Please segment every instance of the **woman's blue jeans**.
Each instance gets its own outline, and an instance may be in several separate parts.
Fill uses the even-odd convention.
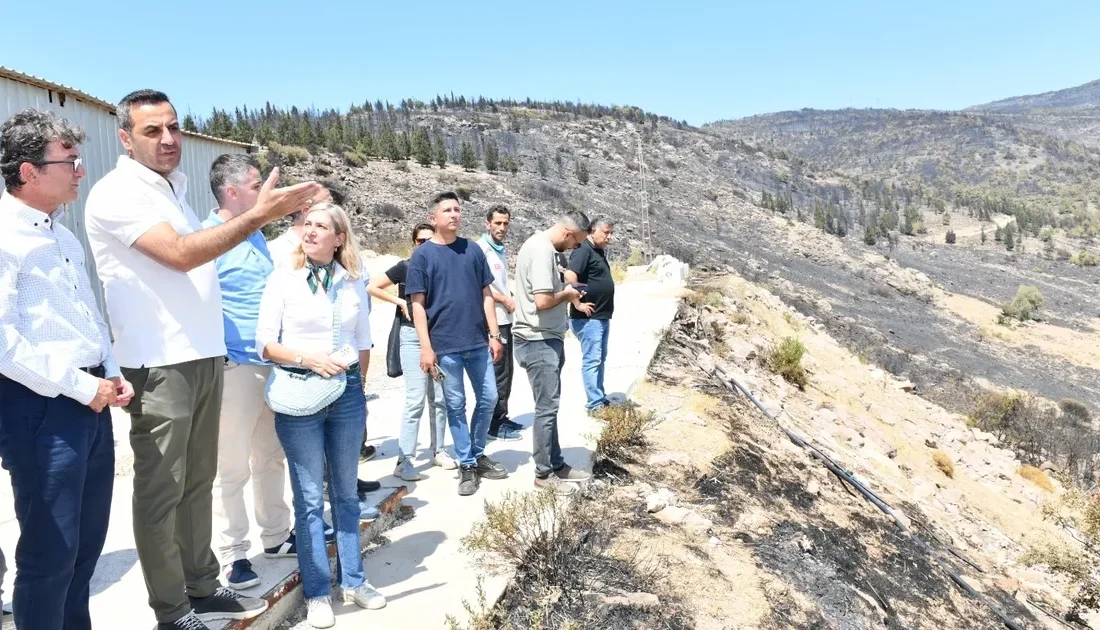
[[[403,458],[412,459],[415,454],[420,423],[423,414],[426,400],[429,408],[430,432],[430,443],[433,454],[444,450],[445,432],[448,425],[447,409],[442,386],[420,368],[420,343],[415,328],[403,325],[400,330],[400,360],[404,378],[406,398],[399,440],[400,450]]]
[[[286,454],[293,496],[293,506],[295,515],[297,557],[302,579],[304,595],[307,599],[328,596],[331,591],[331,578],[325,540],[323,485],[326,459],[329,473],[329,491],[333,527],[336,533],[338,577],[340,587],[353,588],[363,584],[365,579],[359,543],[359,523],[360,509],[357,491],[357,472],[366,411],[366,403],[360,375],[356,373],[347,375],[347,387],[341,397],[317,413],[307,416],[275,415],[275,430]]]

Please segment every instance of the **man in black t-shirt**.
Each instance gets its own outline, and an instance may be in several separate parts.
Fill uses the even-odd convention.
[[[581,242],[570,257],[566,280],[586,284],[587,288],[583,298],[573,302],[569,309],[570,327],[582,346],[582,373],[587,400],[587,409],[592,413],[609,404],[604,387],[605,365],[608,345],[610,321],[613,313],[615,288],[611,270],[606,255],[606,249],[612,241],[614,225],[608,218],[600,217],[592,221],[592,229],[587,239]]]

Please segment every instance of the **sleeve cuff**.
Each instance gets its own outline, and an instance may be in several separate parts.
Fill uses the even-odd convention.
[[[72,391],[66,392],[66,395],[84,405],[89,405],[95,397],[98,392],[99,384],[99,379],[83,371],[74,368],[74,384]]]
[[[113,357],[113,353],[109,353],[108,358],[104,361],[105,377],[109,379],[114,378],[121,378],[122,375],[120,367]]]

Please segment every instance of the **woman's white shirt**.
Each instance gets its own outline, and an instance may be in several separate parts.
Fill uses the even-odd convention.
[[[369,316],[371,304],[363,275],[354,280],[348,278],[347,271],[337,262],[334,267],[332,286],[335,290],[335,299],[339,301],[341,322],[339,343],[333,348],[333,305],[328,294],[319,286],[316,293],[311,292],[307,282],[309,269],[278,268],[271,274],[261,300],[256,335],[256,346],[262,358],[266,358],[266,346],[274,341],[295,352],[304,353],[320,352],[329,353],[347,344],[359,351],[369,350],[372,346]]]

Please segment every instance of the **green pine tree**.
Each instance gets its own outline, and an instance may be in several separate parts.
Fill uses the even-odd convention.
[[[537,161],[537,168],[541,178],[546,178],[548,171],[548,165],[547,161],[543,155],[539,155]]]
[[[198,128],[192,115],[189,112],[185,117],[183,121],[183,130],[191,132],[198,132]]]
[[[416,161],[423,167],[430,167],[432,160],[432,149],[430,140],[427,131],[422,128],[416,131],[413,137],[413,151]]]
[[[392,161],[396,161],[402,159],[398,147],[397,138],[392,128],[388,125],[384,125],[378,137],[378,153],[383,157]]]
[[[1007,250],[1011,251],[1014,250],[1015,246],[1014,232],[1010,229],[1006,229],[1004,233],[1004,244]]]
[[[499,152],[497,144],[494,140],[489,140],[486,144],[484,157],[484,161],[487,171],[491,173],[497,170],[499,163]]]
[[[503,161],[504,167],[508,172],[514,175],[518,172],[519,168],[518,164],[516,160],[513,156],[506,156]]]
[[[461,146],[460,155],[460,163],[464,170],[468,172],[474,172],[477,168],[478,162],[472,146],[468,141],[463,141]]]
[[[397,136],[397,149],[398,159],[402,160],[406,160],[410,158],[412,154],[412,147],[410,138],[408,132],[403,132]]]
[[[447,159],[447,153],[443,141],[442,135],[438,132],[433,139],[432,152],[433,158],[435,162],[441,169],[445,167]]]

